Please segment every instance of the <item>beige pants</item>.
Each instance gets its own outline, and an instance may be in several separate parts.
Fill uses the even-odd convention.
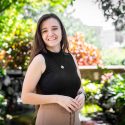
[[[75,112],[71,113],[67,112],[64,108],[57,104],[49,104],[45,105],[40,106],[40,108],[39,108],[36,120],[36,124],[34,125],[80,125],[79,114],[79,112]]]

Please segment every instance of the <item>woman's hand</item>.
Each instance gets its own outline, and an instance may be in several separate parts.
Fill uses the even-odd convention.
[[[64,108],[69,112],[75,111],[79,108],[79,104],[77,100],[67,96],[62,96],[60,94],[57,98],[57,103]],[[79,99],[78,98],[78,100],[79,100]]]
[[[75,99],[79,104],[77,111],[78,110],[82,109],[83,106],[85,101],[85,95],[82,93],[78,95],[75,97]]]

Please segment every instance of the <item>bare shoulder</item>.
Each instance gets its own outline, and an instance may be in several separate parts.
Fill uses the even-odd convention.
[[[39,54],[35,56],[32,61],[34,63],[42,63],[40,62],[44,63],[45,61],[44,56],[41,54]]]
[[[45,68],[45,63],[43,55],[39,54],[38,55],[34,57],[29,66],[26,73],[23,84],[23,90],[22,88],[23,92],[23,93],[28,92],[34,92],[35,90],[35,88],[42,74],[45,70],[46,66]]]
[[[42,70],[42,72],[44,72],[46,65],[45,64],[45,60],[43,55],[41,54],[39,54],[35,56],[29,66],[29,68],[31,68],[35,70],[38,69],[38,70]]]

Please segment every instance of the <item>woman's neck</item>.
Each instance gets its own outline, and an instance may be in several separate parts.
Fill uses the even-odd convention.
[[[50,47],[52,48],[48,47],[47,48],[47,49],[53,52],[60,52],[61,48],[62,47],[52,47],[54,48]]]

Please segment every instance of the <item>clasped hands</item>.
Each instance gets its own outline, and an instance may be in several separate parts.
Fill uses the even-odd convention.
[[[80,110],[83,106],[85,101],[85,97],[83,93],[82,93],[78,95],[74,98],[73,98],[66,96],[61,96],[58,98],[58,102],[57,103],[63,107],[69,112],[73,112],[74,110],[74,112]]]

